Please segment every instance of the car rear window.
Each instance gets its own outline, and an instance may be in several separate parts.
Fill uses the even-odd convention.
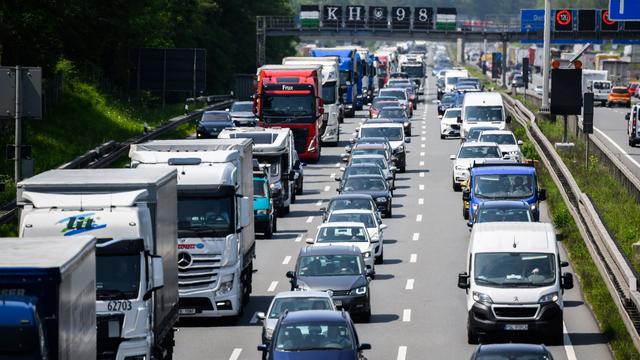
[[[614,88],[613,90],[612,88],[612,93],[617,94],[628,94],[628,89],[624,88]]]

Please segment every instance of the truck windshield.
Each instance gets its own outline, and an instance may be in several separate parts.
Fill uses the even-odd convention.
[[[178,232],[180,237],[193,236],[194,231],[200,237],[206,236],[217,237],[225,236],[234,232],[234,199],[232,194],[224,197],[216,197],[204,195],[188,194],[179,194],[178,199]]]
[[[140,270],[141,261],[140,254],[120,254],[116,255],[96,255],[96,298],[99,300],[112,300],[133,299],[137,298],[139,289],[140,277]]]
[[[474,277],[475,283],[481,286],[498,287],[535,287],[548,286],[555,283],[556,270],[555,269],[555,257],[553,254],[537,253],[479,253],[475,255]]]
[[[336,101],[336,83],[334,82],[331,82],[323,84],[322,89],[322,98],[325,104],[334,104]]]
[[[503,121],[503,111],[502,106],[467,106],[464,111],[465,111],[465,121],[475,121],[479,122],[488,121],[486,122],[495,121]]]
[[[284,93],[282,94],[265,94],[262,98],[262,106],[264,115],[269,116],[278,116],[285,117],[298,116],[309,116],[315,119],[314,99],[312,95],[308,94],[304,95],[293,95]],[[280,122],[276,119],[270,119],[270,122]]]
[[[481,208],[478,212],[476,223],[491,222],[531,222],[532,220],[527,209],[521,208]]]
[[[254,188],[254,196],[257,197],[266,197],[267,191],[266,192],[265,180],[261,179],[256,180],[256,179],[253,180]]]
[[[262,155],[258,155],[254,154],[254,158],[261,164],[269,164],[269,171],[271,178],[280,176],[280,169],[281,165],[280,156],[274,155],[268,156]]]
[[[531,197],[534,193],[535,185],[535,181],[533,175],[523,174],[494,174],[490,175],[476,175],[473,181],[475,182],[474,191],[476,197],[488,199],[505,199],[514,198],[519,199]]]
[[[347,84],[347,82],[351,82],[352,78],[352,71],[341,71],[339,72],[340,76],[340,80],[341,84]]]

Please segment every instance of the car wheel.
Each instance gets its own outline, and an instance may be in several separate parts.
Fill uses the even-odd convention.
[[[613,105],[609,102],[608,101],[606,106],[608,107],[611,107]]]
[[[461,184],[458,183],[453,180],[452,181],[452,189],[456,192],[462,191],[461,190]]]
[[[463,218],[466,220],[470,219],[469,218],[469,213],[468,211],[464,209],[464,206],[463,209]]]
[[[384,249],[382,249],[380,254],[375,260],[375,264],[382,264],[384,261]]]
[[[365,313],[361,315],[361,317],[362,321],[367,323],[370,322],[371,316],[371,312],[370,307]]]
[[[445,139],[446,136],[444,134],[440,134],[440,139]]]
[[[292,204],[295,203],[296,199],[296,195],[298,191],[297,188],[297,187],[296,185],[294,189],[291,193],[291,202]]]
[[[391,218],[392,216],[392,209],[391,205],[387,211],[386,210],[385,217],[387,218]]]
[[[468,344],[473,345],[475,345],[479,343],[479,341],[478,337],[472,330],[469,323],[469,321],[468,319],[467,326],[467,340]]]
[[[401,167],[400,166],[399,171],[401,173],[405,173],[406,171],[406,165]]]

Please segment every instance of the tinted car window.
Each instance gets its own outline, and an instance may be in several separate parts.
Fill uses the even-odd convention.
[[[347,325],[342,323],[331,323],[314,322],[291,325],[285,325],[280,328],[276,339],[275,348],[276,351],[307,351],[330,350],[343,350],[352,349],[354,341]]]
[[[226,113],[204,113],[202,116],[201,121],[218,121],[222,122],[226,121],[230,121],[229,115]]]

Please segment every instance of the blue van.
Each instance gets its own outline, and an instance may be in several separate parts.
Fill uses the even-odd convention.
[[[546,190],[538,187],[537,180],[536,170],[533,164],[528,164],[509,162],[493,163],[474,164],[470,172],[470,180],[463,192],[463,217],[466,219],[473,218],[474,212],[481,203],[486,201],[503,200],[520,200],[525,202],[530,205],[535,221],[539,221],[539,202],[546,200]]]

